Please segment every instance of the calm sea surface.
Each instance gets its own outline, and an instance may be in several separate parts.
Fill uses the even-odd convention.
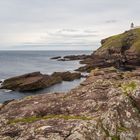
[[[11,77],[16,76],[27,73],[38,71],[42,72],[40,73],[50,74],[54,72],[63,71],[72,71],[76,69],[81,66],[79,63],[79,61],[58,61],[49,59],[52,57],[59,56],[73,55],[84,54],[89,54],[93,52],[89,51],[0,51],[0,78],[1,80],[4,79]],[[18,99],[22,98],[26,96],[38,94],[42,93],[55,92],[55,91],[59,92],[63,91],[62,92],[68,91],[73,88],[77,86],[83,79],[79,80],[75,80],[71,82],[63,82],[46,89],[34,92],[21,93],[13,91],[1,90],[0,91],[0,103],[5,102],[3,101],[14,99]]]

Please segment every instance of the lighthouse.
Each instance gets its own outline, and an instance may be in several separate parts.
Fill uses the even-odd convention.
[[[134,27],[134,23],[132,21],[130,28],[133,29]]]

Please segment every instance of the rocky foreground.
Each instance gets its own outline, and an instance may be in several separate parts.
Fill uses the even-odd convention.
[[[3,140],[139,140],[140,138],[140,69],[135,70],[131,72],[122,72],[115,69],[111,67],[111,68],[100,69],[96,69],[92,71],[87,79],[78,87],[74,89],[67,93],[41,94],[43,95],[31,96],[27,97],[21,100],[17,100],[1,105],[0,110],[0,139]]]

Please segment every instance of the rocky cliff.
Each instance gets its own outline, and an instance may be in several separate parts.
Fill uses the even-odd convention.
[[[98,55],[104,55],[108,58],[105,59],[110,59],[115,58],[123,61],[130,65],[140,65],[140,33],[140,28],[135,29],[131,30],[130,30],[118,35],[113,36],[108,38],[101,41],[102,46],[97,50],[95,54]]]
[[[104,68],[104,67],[113,66],[120,69],[134,69],[138,66],[140,66],[140,28],[136,28],[138,29],[134,29],[127,31],[124,32],[124,33],[113,36],[110,37],[102,40],[101,43],[101,47],[94,52],[91,56],[81,61],[81,63],[86,64],[88,64],[87,65],[78,69],[78,70],[83,71],[89,71],[97,67]]]

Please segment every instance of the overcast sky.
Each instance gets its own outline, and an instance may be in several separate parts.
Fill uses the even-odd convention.
[[[140,25],[140,0],[0,0],[0,49],[31,49],[35,50],[44,49],[55,50],[62,49],[66,50],[73,49],[87,49],[93,50],[100,46],[100,41],[101,39],[117,33],[121,33],[130,28],[130,23],[133,22],[137,25]]]

